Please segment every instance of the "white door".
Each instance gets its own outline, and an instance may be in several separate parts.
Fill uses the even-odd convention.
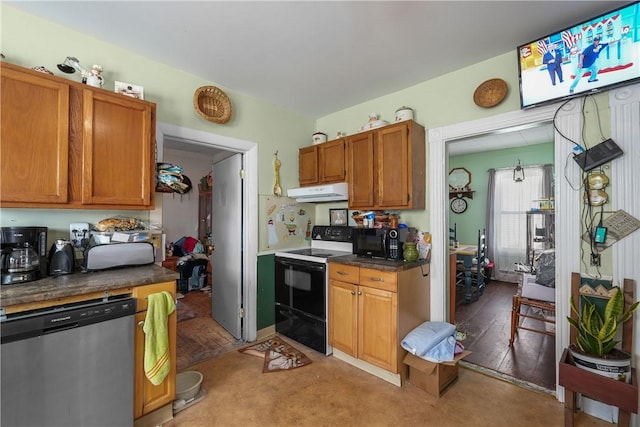
[[[213,185],[212,198],[212,241],[214,248],[211,258],[212,272],[212,317],[236,338],[242,339],[242,322],[241,313],[243,276],[242,259],[242,214],[242,154],[234,154],[233,156],[214,164],[212,170]]]

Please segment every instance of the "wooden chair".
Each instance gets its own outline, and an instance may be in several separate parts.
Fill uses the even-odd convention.
[[[630,426],[631,413],[638,413],[638,386],[636,369],[632,367],[630,384],[596,374],[576,367],[573,363],[569,350],[565,349],[559,364],[559,384],[565,388],[564,417],[564,427],[574,427],[574,415],[577,410],[577,395],[581,394],[596,400],[619,408],[618,426]],[[633,317],[623,324],[622,335],[622,350],[631,353],[633,348]],[[625,310],[635,301],[634,297],[635,281],[631,279],[624,279],[623,286]],[[573,272],[571,281],[572,295],[575,302],[580,300],[579,288],[582,284],[582,279],[579,273]],[[570,328],[570,343],[575,343],[577,334],[574,328]],[[572,318],[577,319],[577,315],[571,311]]]
[[[460,254],[457,257],[459,261],[456,265],[457,274],[456,275],[456,281],[457,289],[464,289],[465,302],[470,302],[479,298],[483,293],[485,286],[486,235],[484,230],[478,230],[477,248],[474,255]]]
[[[516,333],[520,329],[543,334],[551,336],[555,336],[555,303],[530,298],[522,297],[520,293],[522,289],[519,289],[516,295],[513,296],[512,301],[511,326],[509,346],[513,346]],[[541,329],[528,326],[523,326],[523,320],[528,318],[541,321],[549,324],[554,325],[553,329]],[[522,307],[537,309],[546,311],[549,316],[531,314],[531,311],[522,312]]]
[[[454,223],[453,228],[450,227],[449,230],[449,246],[454,246],[454,245],[457,240],[457,223]]]

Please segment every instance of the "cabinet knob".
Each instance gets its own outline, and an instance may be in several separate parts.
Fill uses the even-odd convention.
[[[143,327],[144,325],[144,321],[139,321],[138,324],[139,327]]]
[[[357,293],[355,291],[351,291],[351,294],[354,295]]]
[[[359,294],[357,295],[362,295],[362,292],[360,291],[356,292]]]
[[[343,271],[337,271],[337,274],[345,276],[346,274],[347,276],[347,273]]]
[[[371,281],[379,282],[383,282],[384,280],[382,278],[378,277],[370,277]]]

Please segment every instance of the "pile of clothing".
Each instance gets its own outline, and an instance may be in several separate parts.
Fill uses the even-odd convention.
[[[207,281],[207,267],[209,261],[202,243],[193,237],[185,236],[174,243],[170,244],[172,256],[179,256],[177,264],[176,271],[180,273],[180,277],[178,280],[178,288],[179,292],[188,292],[194,290],[202,289],[205,285]]]

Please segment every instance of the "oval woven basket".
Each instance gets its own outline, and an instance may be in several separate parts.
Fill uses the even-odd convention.
[[[232,113],[232,108],[231,103],[227,95],[220,89],[214,86],[204,86],[197,89],[194,95],[194,107],[197,113],[206,120],[217,123],[225,123],[230,120]]]

